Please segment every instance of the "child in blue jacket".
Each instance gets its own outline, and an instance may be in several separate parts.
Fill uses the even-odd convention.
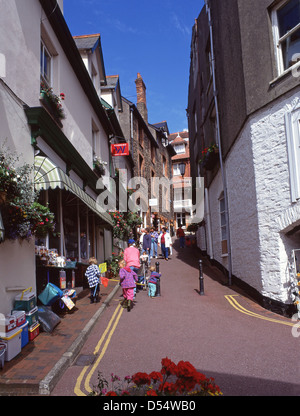
[[[161,276],[161,274],[156,272],[155,270],[156,270],[154,266],[153,266],[149,269],[151,273],[148,282],[148,296],[152,298],[155,297],[157,284]]]

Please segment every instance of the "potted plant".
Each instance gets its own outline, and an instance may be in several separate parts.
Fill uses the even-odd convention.
[[[103,176],[105,173],[105,167],[107,164],[107,162],[101,160],[99,157],[95,156],[94,155],[93,164],[93,168],[95,172],[96,173],[100,176]]]
[[[65,98],[65,94],[61,92],[59,96],[55,94],[54,95],[53,89],[48,87],[44,82],[41,82],[40,89],[40,94],[41,100],[46,108],[53,117],[61,124],[61,120],[65,118],[65,114],[62,106],[62,102]]]

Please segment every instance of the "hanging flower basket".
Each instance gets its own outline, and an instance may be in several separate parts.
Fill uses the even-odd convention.
[[[217,163],[219,159],[219,150],[217,145],[215,144],[214,144],[209,147],[204,149],[202,152],[202,158],[199,162],[201,166],[202,167],[209,171],[213,169]]]
[[[7,153],[0,149],[0,201],[3,224],[5,231],[5,237],[10,240],[14,240],[18,239],[23,240],[28,240],[35,235],[44,236],[49,233],[53,233],[55,229],[54,214],[49,210],[48,206],[43,206],[36,201],[37,196],[34,190],[34,186],[31,180],[32,166],[28,164],[23,165],[15,168],[18,157]]]
[[[101,176],[105,175],[105,167],[107,164],[108,163],[101,160],[97,157],[95,155],[93,162],[93,169],[95,173],[99,176]]]

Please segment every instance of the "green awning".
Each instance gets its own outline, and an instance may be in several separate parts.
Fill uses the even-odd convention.
[[[95,213],[104,220],[111,225],[114,225],[110,216],[107,212],[100,212],[97,208],[97,204],[95,200],[90,196],[78,185],[60,168],[55,165],[49,158],[41,156],[35,156],[35,174],[34,183],[36,191],[46,190],[50,188],[53,189],[59,188],[60,189],[64,189],[72,193],[76,196],[83,202]]]

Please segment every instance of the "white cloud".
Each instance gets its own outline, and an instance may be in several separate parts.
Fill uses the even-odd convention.
[[[171,17],[172,24],[173,24],[175,28],[183,34],[189,36],[191,36],[191,28],[190,28],[182,23],[178,17],[174,12],[172,12]]]

